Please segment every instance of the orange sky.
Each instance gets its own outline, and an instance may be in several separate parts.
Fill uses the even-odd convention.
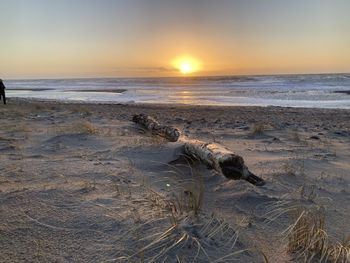
[[[201,62],[201,70],[191,74],[200,75],[253,74],[301,73],[350,72],[350,17],[348,13],[350,2],[343,0],[315,0],[303,1],[299,0],[287,2],[274,0],[266,1],[229,1],[159,0],[139,1],[103,0],[49,1],[39,0],[17,1],[3,0],[0,4],[0,9],[3,14],[0,18],[1,39],[0,44],[0,73],[2,78],[114,77],[175,76],[182,74],[172,64],[175,58],[186,55],[193,57]]]

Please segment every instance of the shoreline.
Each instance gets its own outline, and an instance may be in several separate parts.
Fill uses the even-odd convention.
[[[107,93],[122,93],[128,90],[126,89],[88,89],[70,90],[61,90],[45,88],[23,88],[11,89],[11,88],[6,90],[11,91],[30,91],[35,92],[48,91],[52,91],[71,92],[87,92],[102,93],[100,92]]]
[[[280,106],[268,105],[264,106],[248,105],[200,105],[181,103],[157,103],[149,102],[151,103],[135,102],[115,102],[93,101],[69,100],[50,99],[36,98],[7,97],[7,100],[17,102],[47,103],[80,105],[107,105],[111,106],[116,105],[121,106],[119,105],[129,106],[152,107],[152,106],[168,108],[176,107],[201,108],[223,109],[226,108],[230,109],[239,108],[258,108],[267,109],[271,108],[293,110],[291,109],[302,110],[330,111],[346,111],[350,113],[350,109],[346,108],[326,108],[316,107]]]

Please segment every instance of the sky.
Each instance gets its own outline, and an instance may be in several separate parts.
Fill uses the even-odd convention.
[[[189,75],[223,75],[350,72],[350,1],[346,0],[202,0],[6,0],[0,0],[0,77],[5,79],[18,78],[59,78],[82,77],[157,77],[181,75],[180,70],[174,67],[174,60],[183,57],[190,57],[201,65]]]

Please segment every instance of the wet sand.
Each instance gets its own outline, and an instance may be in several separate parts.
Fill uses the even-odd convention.
[[[190,259],[196,262],[223,262],[222,257],[240,262],[264,262],[264,256],[271,262],[298,262],[297,254],[288,252],[288,240],[282,232],[294,221],[288,208],[295,207],[309,209],[322,207],[325,220],[325,228],[332,243],[349,237],[350,196],[349,192],[350,172],[350,110],[312,109],[272,107],[227,107],[168,105],[120,105],[64,103],[10,98],[7,106],[0,106],[0,262],[140,262],[150,262],[152,258],[157,262],[186,262]],[[177,158],[181,155],[181,145],[153,136],[131,122],[132,116],[141,113],[152,115],[162,123],[178,127],[187,137],[221,144],[243,157],[251,171],[265,179],[266,184],[260,188],[243,181],[231,181],[200,164]]]
[[[99,92],[110,93],[122,93],[126,91],[126,89],[89,89],[83,90],[85,89],[80,89],[78,90],[66,90],[63,92],[96,92],[101,93]],[[15,89],[7,89],[10,91],[30,91],[35,92],[35,91],[39,92],[44,91],[53,91],[52,89],[42,88],[20,88],[22,89],[17,88]]]

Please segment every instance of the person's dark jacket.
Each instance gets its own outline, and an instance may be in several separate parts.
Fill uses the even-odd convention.
[[[2,81],[1,79],[0,82],[0,91],[3,92],[5,90],[5,86]]]
[[[5,86],[0,78],[0,102],[2,97],[3,101],[3,103],[6,104],[6,99],[5,90]]]

